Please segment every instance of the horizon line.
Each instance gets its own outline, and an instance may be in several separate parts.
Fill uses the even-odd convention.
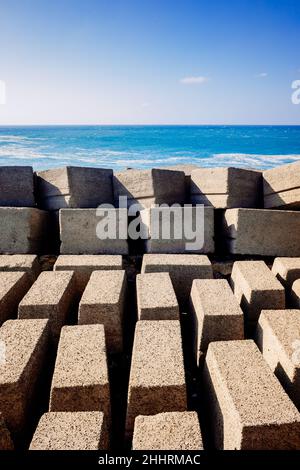
[[[120,123],[116,124],[101,124],[97,123],[83,124],[57,123],[58,124],[50,123],[32,123],[28,124],[0,124],[0,128],[3,127],[89,127],[93,126],[100,127],[150,127],[203,127],[207,126],[216,127],[232,126],[237,127],[241,127],[245,126],[250,127],[267,127],[265,126],[274,127],[292,127],[300,127],[300,123],[298,124],[292,123],[272,124],[268,123],[256,124],[247,124],[249,123],[235,124],[231,123],[231,124],[222,123],[216,124],[211,123],[203,124],[183,124],[185,123],[173,124],[165,123],[161,124],[157,124],[153,123],[149,124],[134,124],[136,123],[128,124],[124,124]]]

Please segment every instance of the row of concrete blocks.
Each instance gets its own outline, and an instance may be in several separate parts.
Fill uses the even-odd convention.
[[[173,227],[171,223],[171,238],[166,240],[161,232],[157,238],[153,238],[152,209],[146,209],[143,217],[145,238],[145,251],[149,253],[214,253],[216,236],[224,242],[227,252],[233,254],[272,256],[300,256],[300,240],[298,235],[300,231],[300,211],[290,211],[255,209],[229,209],[219,214],[223,225],[218,229],[220,233],[215,233],[214,222],[214,208],[205,207],[204,212],[204,225],[200,224],[203,231],[203,245],[187,245],[196,240],[189,240],[184,234],[178,238],[172,237]],[[53,234],[55,224],[47,212],[32,208],[0,208],[0,253],[46,253],[49,245],[49,235]],[[59,216],[60,236],[61,241],[60,254],[128,254],[128,242],[126,232],[124,239],[118,230],[115,238],[98,239],[96,228],[100,220],[95,209],[62,209]],[[117,225],[123,220],[127,228],[127,217],[123,209],[109,209],[108,212]],[[183,224],[184,218],[183,209],[178,208],[179,213]],[[169,213],[171,222],[174,209],[164,209]],[[195,222],[196,208],[192,208],[192,212]]]
[[[242,265],[248,269],[248,278],[252,279],[252,283],[257,277],[259,278],[260,276],[257,274],[261,273],[261,279],[265,282],[265,278],[267,274],[266,270],[267,268],[261,264],[260,265],[260,261],[259,264],[247,264]],[[129,429],[129,433],[132,432],[131,427],[132,417],[132,413],[134,416],[135,410],[134,412],[136,404],[135,406],[136,401],[134,398],[135,394],[130,395],[130,392],[128,396],[132,398],[131,399],[129,398],[128,410],[127,423],[127,428]],[[152,334],[146,334],[146,339],[144,340],[146,344],[147,344],[152,341],[153,343],[153,340],[150,341],[151,338],[159,336],[159,334],[155,335],[153,330]],[[68,363],[68,359],[71,354],[68,353],[68,350],[66,353],[64,347],[62,347],[63,353],[62,352],[62,356]],[[229,292],[227,292],[224,297],[224,301],[226,300],[225,304],[227,304],[229,299],[232,304],[232,297],[230,300]],[[158,344],[154,342],[153,347],[153,351],[151,355],[150,353],[151,358],[154,354],[155,356],[154,351],[157,351]],[[138,403],[138,407],[143,402],[140,396],[139,395],[139,391],[135,392],[139,398],[137,401]],[[210,281],[210,286],[215,288],[217,285],[218,281]],[[216,336],[211,336],[211,341],[213,341],[217,339],[221,339],[218,337],[218,333],[217,331]],[[213,316],[215,312],[217,317],[216,311],[219,309],[217,308],[214,312],[206,312],[209,318],[209,313],[210,313],[210,316]],[[161,322],[159,322],[153,321],[154,326],[152,327],[157,328],[159,323],[161,324]],[[173,325],[172,327],[175,325],[174,320],[173,321],[165,323],[164,321],[164,323],[167,327],[167,323],[169,323]],[[206,302],[206,306],[210,307],[209,306],[209,304],[213,304],[212,303],[211,299],[209,303],[208,299]],[[207,299],[212,298],[212,292],[211,292],[207,295]],[[63,400],[65,399],[68,404],[68,396],[66,397],[65,398],[63,393]],[[180,366],[178,369],[178,364],[176,364],[176,368],[177,372],[180,371]],[[212,322],[211,330],[213,331],[215,328],[213,323]],[[137,350],[143,349],[141,345],[140,349],[139,346],[136,346]],[[274,290],[278,289],[278,285],[275,286],[273,285]],[[143,365],[146,360],[146,356],[144,360],[141,361]],[[220,295],[220,291],[218,292],[215,291],[215,294]],[[139,366],[137,366],[137,374],[139,371]],[[251,274],[252,271],[252,275],[250,275],[249,274],[249,267],[251,268],[250,270],[250,274]],[[267,281],[267,287],[271,288]],[[202,310],[204,310],[203,307],[203,299],[202,302]],[[150,322],[147,327],[148,328],[149,327],[150,329]],[[81,358],[82,357],[82,353],[79,353]],[[139,352],[138,357],[142,356]],[[223,290],[226,286],[222,286]],[[174,347],[172,353],[173,356],[174,351]],[[264,286],[260,285],[261,289]],[[145,322],[141,322],[140,321],[140,326],[141,324]],[[82,346],[81,345],[80,350],[82,350]],[[208,288],[209,286],[209,282],[207,286]],[[75,335],[75,331],[73,329],[73,331]],[[244,282],[242,278],[242,283]],[[201,303],[201,298],[200,300],[200,305]],[[256,273],[253,272],[256,270]],[[69,366],[66,368],[69,369]],[[254,267],[255,265],[255,269],[254,271]],[[209,281],[205,281],[203,282],[207,282]],[[260,284],[258,281],[258,285]],[[200,293],[201,295],[201,291],[200,289]],[[69,328],[71,327],[67,327],[65,328]],[[73,345],[74,341],[72,341]],[[72,383],[73,385],[74,387],[74,383]],[[148,402],[148,398],[147,400],[147,404]],[[158,314],[156,315],[159,315],[159,311]],[[203,291],[202,294],[204,294]],[[267,306],[270,307],[270,305]],[[180,324],[176,325],[179,326],[179,325]],[[161,370],[160,367],[159,370]],[[142,343],[143,345],[143,340]],[[160,345],[160,340],[159,343]],[[74,355],[74,350],[73,353]],[[64,366],[63,369],[65,368]],[[59,372],[58,375],[59,377]],[[148,375],[147,373],[146,376]],[[205,301],[204,304],[205,305]]]
[[[181,204],[185,202],[199,203],[217,208],[255,207],[276,208],[300,208],[300,163],[297,162],[262,172],[237,168],[202,168],[192,165],[175,166],[168,169],[130,170],[114,173],[109,169],[74,167],[65,167],[38,172],[34,174],[31,167],[0,167],[0,206],[23,206],[34,207],[37,202],[39,208],[53,211],[63,208],[92,208],[104,203],[114,204],[118,207],[118,196],[126,196],[128,200],[128,206],[137,203],[148,209],[152,203]]]

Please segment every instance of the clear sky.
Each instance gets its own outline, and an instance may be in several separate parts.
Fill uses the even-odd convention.
[[[0,105],[0,124],[249,124],[300,124],[300,105],[291,104],[292,81],[300,78],[300,0],[17,0],[0,0],[0,79],[6,83],[6,105]]]

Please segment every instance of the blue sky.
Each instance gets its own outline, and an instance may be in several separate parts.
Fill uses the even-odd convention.
[[[104,0],[0,0],[0,79],[6,83],[6,105],[0,105],[0,124],[244,124],[300,124],[300,105],[293,105],[291,99],[293,80],[300,79],[300,2],[295,0]]]

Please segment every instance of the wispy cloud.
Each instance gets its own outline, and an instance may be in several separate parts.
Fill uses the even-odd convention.
[[[255,78],[264,78],[268,76],[268,73],[266,72],[262,72],[260,73],[255,75]]]
[[[186,85],[197,85],[202,84],[210,80],[208,79],[210,78],[203,76],[188,76],[180,79],[180,83]]]
[[[150,106],[150,102],[144,101],[146,102],[143,102],[141,106],[144,108],[148,108]]]

